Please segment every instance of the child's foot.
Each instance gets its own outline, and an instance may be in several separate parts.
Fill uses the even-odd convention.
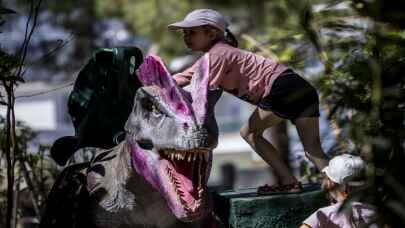
[[[311,154],[306,151],[305,150],[305,155],[316,167],[320,172],[324,169],[323,168],[327,166],[329,161],[328,160],[326,157],[317,157]]]
[[[296,180],[295,182],[288,184],[283,185],[281,186],[284,192],[294,193],[297,192],[301,192],[302,190],[302,186],[301,182],[300,182]]]
[[[259,186],[257,189],[257,193],[260,195],[264,195],[274,193],[280,192],[281,190],[281,188],[277,185],[270,185],[266,184],[262,186]]]
[[[260,195],[266,195],[276,193],[296,193],[302,191],[302,186],[300,182],[298,181],[296,181],[290,184],[278,185],[271,185],[271,186],[266,184],[262,186],[259,186],[257,192]]]

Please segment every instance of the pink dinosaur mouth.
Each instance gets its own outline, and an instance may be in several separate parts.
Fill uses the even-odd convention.
[[[200,218],[209,210],[207,191],[207,182],[211,171],[212,155],[212,151],[205,148],[201,149],[181,150],[166,149],[157,151],[151,148],[147,150],[140,147],[138,143],[131,144],[132,164],[138,174],[142,176],[151,184],[153,188],[160,192],[174,216],[179,219],[185,222],[190,222]]]
[[[163,163],[165,166],[165,170],[169,180],[178,200],[186,213],[190,215],[193,214],[201,214],[201,205],[204,203],[206,190],[206,185],[209,173],[209,163],[211,150],[192,150],[186,151],[166,150],[160,152],[160,156],[167,161]]]

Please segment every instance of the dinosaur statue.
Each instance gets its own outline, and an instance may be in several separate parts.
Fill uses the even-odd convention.
[[[110,149],[99,149],[87,168],[78,165],[74,168],[69,167],[61,174],[63,178],[56,181],[48,199],[50,206],[45,211],[41,227],[67,227],[57,221],[52,215],[55,211],[51,207],[61,206],[61,202],[57,200],[61,195],[57,192],[64,188],[64,179],[68,179],[74,174],[87,178],[86,186],[77,191],[83,201],[77,209],[83,213],[76,215],[77,222],[75,227],[119,228],[134,227],[168,228],[197,227],[216,227],[212,214],[207,192],[207,183],[210,172],[212,160],[212,150],[216,147],[218,138],[218,129],[214,114],[214,106],[221,94],[221,90],[208,90],[208,55],[202,58],[199,69],[195,74],[191,83],[190,92],[178,87],[158,57],[154,56],[148,56],[138,70],[138,78],[144,86],[138,89],[135,96],[132,111],[125,125],[126,138],[120,144]],[[81,174],[74,170],[82,170]]]

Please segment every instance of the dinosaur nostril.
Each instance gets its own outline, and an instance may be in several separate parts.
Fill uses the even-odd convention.
[[[188,130],[189,126],[187,123],[183,123],[183,126],[184,130]]]

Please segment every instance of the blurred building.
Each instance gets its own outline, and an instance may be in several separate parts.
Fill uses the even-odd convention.
[[[39,132],[38,143],[49,145],[53,143],[53,141],[62,136],[74,134],[74,130],[67,112],[67,99],[73,85],[69,83],[63,85],[53,86],[43,82],[21,83],[15,90],[16,99],[14,108],[16,120],[20,121]],[[6,106],[0,106],[0,114],[5,117],[6,111]]]

